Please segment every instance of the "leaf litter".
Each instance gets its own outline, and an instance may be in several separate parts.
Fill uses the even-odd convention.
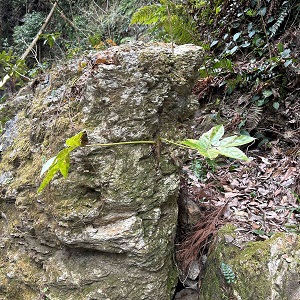
[[[196,214],[197,218],[191,217],[191,212],[187,210],[185,217],[191,219],[185,221],[177,244],[177,261],[183,272],[187,272],[190,264],[208,252],[214,236],[219,228],[226,223],[230,223],[236,227],[236,247],[242,247],[243,243],[248,241],[267,240],[276,232],[291,232],[300,233],[300,174],[299,155],[286,155],[284,151],[274,147],[271,151],[261,153],[256,149],[246,152],[251,162],[234,161],[224,158],[218,159],[212,170],[204,158],[198,156],[190,152],[190,161],[183,169],[183,177],[181,187],[184,202],[190,201],[194,203],[198,210]],[[196,163],[199,168],[194,168]]]

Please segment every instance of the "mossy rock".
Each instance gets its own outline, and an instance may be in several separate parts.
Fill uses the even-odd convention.
[[[146,145],[131,145],[108,148],[91,146],[91,144],[126,141],[153,140],[159,137],[175,140],[179,140],[187,136],[190,129],[190,118],[194,113],[198,103],[191,90],[198,76],[198,68],[203,59],[203,48],[190,45],[176,46],[173,54],[169,45],[135,43],[111,48],[100,53],[90,52],[86,59],[91,61],[82,72],[78,72],[78,66],[82,61],[82,57],[69,61],[49,72],[49,82],[39,84],[35,90],[23,89],[8,105],[14,118],[6,124],[4,133],[0,137],[1,156],[0,167],[1,214],[0,225],[0,300],[52,299],[81,300],[94,299],[169,300],[172,296],[177,280],[177,269],[174,264],[173,253],[177,222],[177,202],[179,183],[179,163],[186,155],[172,146],[164,145],[159,149]],[[69,176],[65,181],[58,173],[42,193],[37,194],[42,163],[64,148],[65,140],[84,129],[87,133],[90,145],[72,152]]]
[[[299,257],[300,251],[300,240],[299,236],[295,234],[279,233],[272,236],[269,240],[256,242],[249,242],[244,245],[236,246],[234,242],[235,238],[234,228],[226,226],[220,230],[216,239],[214,249],[209,256],[206,267],[206,272],[201,286],[200,297],[201,300],[209,300],[213,299],[218,300],[230,299],[247,300],[300,300],[300,261]],[[222,263],[230,266],[235,276],[234,283],[228,283],[220,267]]]

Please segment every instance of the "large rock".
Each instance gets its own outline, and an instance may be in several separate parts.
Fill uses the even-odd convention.
[[[195,109],[195,100],[191,92],[201,58],[202,49],[191,45],[177,46],[172,54],[169,44],[136,44],[115,47],[103,52],[90,54],[59,66],[46,76],[33,84],[31,92],[29,87],[23,89],[18,96],[3,108],[6,114],[11,114],[11,120],[7,124],[1,139],[1,174],[0,178],[1,194],[0,244],[1,248],[0,265],[0,299],[75,299],[123,300],[158,299],[170,299],[177,279],[177,273],[173,261],[173,246],[177,220],[177,200],[179,176],[177,172],[182,153],[170,145],[125,145],[107,148],[96,146],[83,147],[72,154],[70,176],[65,180],[59,176],[40,194],[36,193],[40,180],[39,175],[43,161],[62,149],[65,139],[84,129],[88,132],[89,144],[135,140],[155,140],[159,137],[176,140],[188,135],[189,119]]]
[[[300,252],[300,239],[298,234],[277,233],[268,240],[256,242],[240,243],[239,238],[234,232],[234,228],[230,226],[225,226],[219,233],[215,241],[215,246],[208,258],[206,270],[204,278],[201,284],[200,300],[219,300],[226,299],[249,300],[300,300],[300,288],[299,284],[300,276],[300,264],[299,260]],[[230,274],[234,276],[233,282],[229,282],[229,278]],[[226,268],[221,268],[221,264],[225,264]],[[233,272],[228,271],[229,266]]]

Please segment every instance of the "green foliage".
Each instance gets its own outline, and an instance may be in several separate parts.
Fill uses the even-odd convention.
[[[72,33],[80,38],[80,44],[86,47],[94,47],[107,40],[107,39],[115,41],[118,45],[124,38],[128,38],[136,33],[129,26],[131,17],[134,11],[141,5],[139,0],[122,0],[117,2],[113,1],[105,6],[98,4],[94,1],[91,1],[89,5],[85,8],[80,10],[80,12],[74,16],[74,23],[79,30]],[[74,36],[73,41],[77,40]]]
[[[239,149],[235,146],[243,145],[252,142],[254,138],[244,135],[236,136],[236,135],[228,137],[221,139],[224,134],[224,125],[219,125],[214,127],[210,130],[202,135],[198,140],[190,139],[185,140],[180,142],[182,144],[198,151],[201,155],[210,159],[214,159],[221,155],[232,158],[247,161],[249,160],[247,156]]]
[[[291,7],[289,1],[284,1],[281,5],[281,9],[276,21],[269,29],[270,34],[270,38],[274,37],[278,31],[280,27],[283,23],[285,19],[290,12]]]
[[[199,42],[199,37],[197,31],[196,25],[193,19],[187,12],[185,7],[181,4],[176,4],[169,0],[159,0],[160,3],[142,7],[136,11],[133,15],[131,20],[131,24],[135,24],[146,25],[151,26],[149,31],[155,36],[162,39],[166,41],[173,41],[179,44],[191,43],[198,44]]]
[[[4,51],[0,52],[0,75],[1,79],[7,74],[15,81],[17,81],[13,84],[18,84],[22,82],[22,77],[25,75],[26,71],[26,67],[25,60],[22,60],[14,55],[11,49],[8,52]]]
[[[65,179],[68,175],[68,173],[70,165],[70,153],[77,148],[81,146],[82,146],[82,138],[85,133],[84,131],[83,131],[66,140],[66,145],[67,147],[62,150],[55,156],[49,159],[43,166],[40,176],[41,176],[46,172],[48,173],[40,185],[38,189],[38,193],[42,191],[49,183],[53,178],[59,170]]]
[[[29,62],[32,66],[36,61],[41,64],[44,58],[51,61],[60,59],[66,56],[71,57],[75,54],[93,48],[103,42],[104,48],[113,45],[105,42],[108,39],[118,43],[129,38],[134,38],[140,33],[134,28],[130,28],[129,24],[132,15],[135,10],[147,1],[144,0],[97,1],[91,0],[85,1],[81,0],[75,1],[71,1],[61,0],[49,22],[45,31],[36,45],[31,54],[34,54],[35,61],[29,58]],[[51,1],[30,1],[12,0],[2,4],[0,10],[0,52],[4,49],[12,49],[16,55],[21,55],[33,39],[43,23],[44,19],[51,7]]]
[[[195,149],[203,156],[209,159],[208,162],[213,165],[211,161],[219,155],[223,155],[228,157],[247,161],[248,159],[246,155],[242,151],[235,147],[236,146],[243,145],[254,140],[251,136],[231,136],[220,140],[224,134],[224,125],[218,125],[202,135],[199,140],[194,140],[190,139],[177,142],[170,141],[160,137],[160,141],[172,144],[186,148]],[[49,159],[42,167],[41,176],[46,172],[48,173],[37,190],[41,192],[50,182],[59,170],[65,179],[67,177],[70,165],[70,153],[77,148],[85,145],[84,141],[86,133],[83,131],[66,140],[66,147],[55,156]],[[124,142],[101,144],[95,144],[92,146],[109,146],[141,144],[156,144],[156,141],[127,141],[129,142]]]
[[[228,284],[235,283],[235,274],[229,265],[226,264],[222,262],[220,268],[223,275],[225,279]]]
[[[198,31],[202,40],[207,44],[205,48],[207,52],[203,65],[199,71],[200,79],[196,91],[200,99],[204,101],[210,99],[215,92],[219,98],[221,93],[225,93],[224,100],[230,99],[229,95],[236,91],[241,93],[241,108],[239,112],[242,119],[238,125],[239,129],[255,129],[248,120],[252,118],[248,113],[256,106],[263,109],[267,108],[275,113],[284,106],[284,100],[290,92],[288,85],[297,85],[299,57],[298,59],[297,39],[293,37],[299,30],[299,14],[300,8],[299,1],[292,0],[286,1],[221,1],[215,0],[211,1],[189,0],[190,13],[197,18]]]
[[[14,30],[13,37],[15,52],[18,54],[22,54],[26,49],[33,39],[38,32],[43,22],[45,17],[44,16],[41,12],[37,12],[33,11],[32,13],[29,13],[25,15],[23,24],[15,27]]]
[[[40,39],[44,39],[44,43],[43,43],[44,45],[47,44],[52,48],[57,38],[59,38],[61,34],[58,32],[54,32],[56,33],[48,33],[42,34],[40,35]]]
[[[92,46],[94,47],[98,45],[102,42],[102,35],[100,33],[96,33],[91,35],[90,34],[89,38],[88,38],[91,45]]]
[[[199,159],[193,161],[191,166],[190,168],[193,172],[197,178],[200,182],[206,182],[207,178],[207,174],[209,171],[214,173],[216,169],[217,165],[217,164],[216,160],[212,160],[208,158],[205,158],[201,160]]]

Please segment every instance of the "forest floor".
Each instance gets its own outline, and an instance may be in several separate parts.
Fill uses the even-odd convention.
[[[276,232],[292,232],[300,235],[300,106],[298,102],[299,90],[292,96],[284,102],[278,110],[258,108],[252,112],[254,121],[248,122],[256,126],[247,129],[251,136],[258,137],[253,144],[246,145],[242,149],[249,158],[250,162],[243,162],[222,157],[218,157],[215,162],[208,161],[194,152],[190,153],[189,161],[183,168],[180,207],[177,259],[178,264],[183,270],[193,261],[199,259],[208,252],[212,238],[221,226],[228,223],[234,225],[236,235],[235,242],[237,247],[241,247],[247,241],[260,241],[268,239]],[[242,119],[239,109],[241,104],[241,95],[233,95],[225,102],[216,104],[215,100],[203,104],[196,115],[192,129],[194,134],[193,138],[198,138],[213,126],[222,122],[225,126],[225,134],[239,134],[238,126]],[[174,299],[192,299],[190,294],[187,298],[179,296]]]
[[[247,145],[242,149],[250,159],[250,163],[222,158],[217,159],[213,166],[204,159],[191,154],[190,163],[184,167],[186,175],[185,186],[188,190],[188,195],[202,210],[205,205],[219,207],[227,205],[223,215],[224,221],[232,223],[241,231],[248,234],[249,240],[266,239],[276,232],[295,232],[300,233],[300,135],[300,103],[293,106],[289,103],[276,111],[276,115],[271,110],[260,114],[259,122],[250,134],[258,137],[256,142],[251,145]],[[236,129],[237,110],[231,108],[240,106],[231,99],[230,105],[224,104],[218,113],[209,104],[202,112],[197,114],[194,125],[195,134],[200,135],[199,128],[205,128],[208,120],[214,118],[216,114],[227,121],[225,132],[231,135]]]

